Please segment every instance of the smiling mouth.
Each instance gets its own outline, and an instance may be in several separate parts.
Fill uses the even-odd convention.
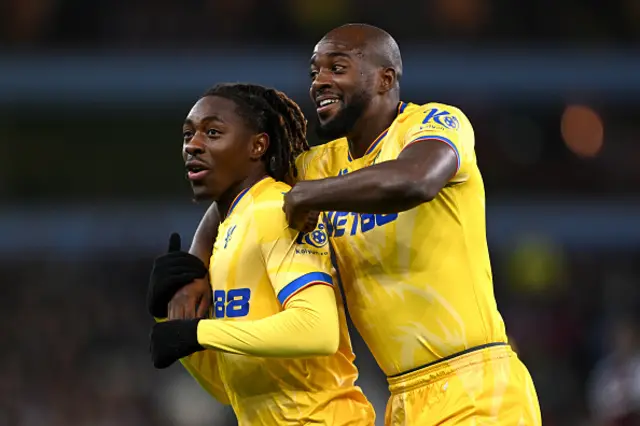
[[[323,114],[335,108],[339,105],[341,101],[337,98],[327,98],[321,100],[316,103],[317,104],[317,108],[316,110],[318,114]]]

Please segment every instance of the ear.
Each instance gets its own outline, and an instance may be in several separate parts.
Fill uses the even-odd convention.
[[[392,68],[385,68],[380,71],[380,88],[379,90],[381,94],[388,92],[396,87],[397,79],[396,71]]]
[[[260,160],[266,153],[268,149],[270,143],[268,134],[264,133],[259,134],[255,135],[250,147],[250,158],[253,160]]]

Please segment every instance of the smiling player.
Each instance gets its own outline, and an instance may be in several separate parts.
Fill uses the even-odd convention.
[[[391,393],[384,422],[388,425],[540,425],[541,417],[536,392],[529,372],[508,344],[504,324],[496,304],[486,238],[484,184],[476,161],[474,132],[469,119],[456,107],[435,102],[419,105],[400,101],[400,83],[403,71],[399,48],[390,34],[370,25],[354,24],[332,29],[316,46],[310,61],[311,97],[317,108],[320,135],[334,140],[303,153],[297,160],[299,182],[286,194],[284,207],[289,223],[299,228],[313,210],[327,212],[324,221],[337,264],[351,318],[388,379]],[[215,209],[210,209],[194,239],[195,251],[207,257],[202,245],[218,222]],[[196,295],[203,293],[197,282],[179,290]]]

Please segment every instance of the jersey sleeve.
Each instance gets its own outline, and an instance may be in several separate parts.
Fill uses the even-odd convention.
[[[333,286],[333,280],[331,274],[331,262],[327,234],[322,216],[315,230],[306,234],[300,233],[288,226],[284,213],[280,208],[267,219],[262,228],[264,230],[261,243],[263,257],[271,283],[280,303],[284,307],[293,295],[313,285],[322,285]]]
[[[257,320],[241,321],[201,320],[198,325],[198,342],[205,347],[236,354],[266,357],[302,357],[331,355],[337,351],[340,337],[338,312],[331,274],[331,265],[327,237],[324,231],[324,224],[320,224],[312,233],[300,234],[288,227],[282,207],[282,198],[274,199],[261,203],[262,207],[253,214],[258,221],[259,242],[264,264],[275,293],[284,310],[271,316]]]
[[[457,171],[450,181],[455,182],[465,182],[469,175],[469,168],[475,164],[475,141],[473,129],[468,119],[460,109],[448,105],[431,103],[423,106],[415,112],[411,113],[406,124],[407,129],[401,142],[403,149],[412,144],[428,140],[433,140],[441,142],[449,146],[457,156]]]
[[[336,295],[333,289],[327,286],[316,285],[291,296],[286,309],[271,316],[257,320],[241,321],[201,320],[198,325],[197,334],[199,343],[206,348],[242,355],[289,358],[333,355],[338,349],[340,341],[340,318],[336,303]]]

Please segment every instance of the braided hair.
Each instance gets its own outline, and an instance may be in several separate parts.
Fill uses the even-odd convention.
[[[269,137],[270,141],[269,146],[263,158],[266,163],[267,172],[274,179],[292,184],[291,179],[297,176],[295,161],[299,154],[310,149],[306,138],[307,122],[299,106],[282,92],[259,85],[236,83],[223,83],[215,86],[204,93],[202,97],[217,96],[232,100],[237,106],[237,113],[251,126],[258,132],[265,132]]]

